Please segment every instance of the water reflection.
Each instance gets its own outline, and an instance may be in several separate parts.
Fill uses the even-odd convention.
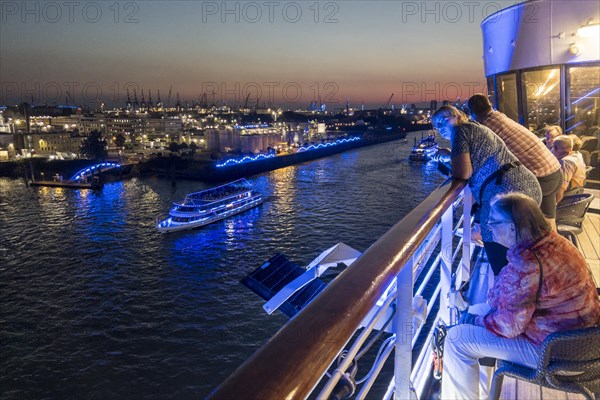
[[[155,230],[155,217],[165,212],[188,193],[206,189],[212,185],[194,181],[178,181],[173,195],[171,181],[148,177],[107,184],[101,192],[45,188],[26,188],[22,181],[0,179],[0,227],[1,231],[0,332],[3,342],[0,353],[3,364],[2,383],[10,382],[11,398],[73,397],[94,398],[194,399],[204,397],[287,320],[278,314],[267,317],[262,308],[263,300],[239,284],[239,280],[279,251],[303,266],[323,250],[341,241],[362,252],[443,180],[436,172],[425,165],[406,162],[410,147],[390,142],[255,176],[249,179],[265,198],[263,205],[197,230],[162,234]]]

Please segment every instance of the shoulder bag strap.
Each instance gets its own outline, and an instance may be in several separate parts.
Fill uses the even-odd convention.
[[[491,174],[485,179],[480,188],[479,195],[479,202],[482,203],[483,201],[483,195],[486,188],[491,181],[495,179],[496,180],[495,184],[500,185],[503,177],[505,173],[511,169],[523,165],[518,161],[505,164]]]

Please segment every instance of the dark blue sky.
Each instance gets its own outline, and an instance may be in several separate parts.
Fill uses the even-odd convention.
[[[171,104],[179,93],[182,100],[199,100],[204,92],[207,102],[236,104],[255,101],[301,107],[320,99],[332,107],[343,107],[348,97],[351,106],[367,105],[382,106],[393,92],[392,104],[427,102],[433,99],[453,99],[481,91],[484,85],[480,24],[484,17],[516,2],[502,1],[461,2],[445,1],[261,1],[254,2],[168,1],[86,1],[28,2],[3,0],[1,4],[0,45],[1,104],[33,99],[37,103],[100,103],[124,103],[127,87],[132,97],[135,89],[140,100],[142,89],[147,99],[149,89],[155,102],[158,89],[164,102],[172,86]]]

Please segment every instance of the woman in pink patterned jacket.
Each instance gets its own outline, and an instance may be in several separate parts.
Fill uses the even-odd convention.
[[[510,249],[507,255],[509,263],[500,273],[488,294],[489,312],[484,315],[467,315],[462,324],[456,325],[449,330],[445,341],[442,399],[469,399],[488,398],[489,387],[480,384],[479,358],[490,357],[501,359],[534,368],[540,355],[540,345],[550,333],[587,327],[600,324],[600,303],[593,277],[581,253],[566,239],[551,230],[536,202],[527,196],[519,193],[511,193],[494,197],[488,224],[492,230],[494,240]]]

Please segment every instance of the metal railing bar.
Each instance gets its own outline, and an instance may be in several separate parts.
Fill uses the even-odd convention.
[[[413,380],[417,373],[420,371],[424,364],[424,359],[427,355],[431,353],[431,344],[434,330],[438,320],[435,320],[429,329],[425,342],[423,346],[423,351],[420,352],[415,363],[415,365],[411,374],[411,380]]]
[[[424,344],[413,366],[410,376],[410,382],[419,382],[423,385],[419,387],[411,387],[417,395],[423,391],[425,382],[417,379],[417,374],[430,375],[433,367],[433,358],[432,353],[430,350],[434,330],[439,320],[439,315],[430,327]],[[395,379],[393,376],[388,384],[388,388],[382,399],[383,400],[391,400],[393,393],[393,389],[395,386]],[[425,365],[426,370],[422,370]]]
[[[450,261],[452,265],[456,260],[459,252],[461,251],[463,242],[463,238],[460,238],[457,244],[456,248],[453,253],[452,256],[451,260]]]
[[[412,342],[413,349],[424,324],[423,324],[417,328],[414,335]],[[432,310],[435,303],[435,301],[427,302],[427,306],[426,319],[428,318]],[[438,284],[435,289],[434,294],[431,299],[436,299],[439,294],[441,290],[441,284]]]
[[[378,377],[381,370],[385,364],[391,353],[394,348],[394,343],[395,335],[389,338],[390,342],[386,344],[385,348],[381,354],[377,359],[377,364],[374,364],[373,367],[369,373],[371,374],[368,379],[364,383],[359,392],[356,396],[356,399],[360,400],[364,399],[370,390],[373,384]]]
[[[464,191],[463,210],[463,216],[467,216],[463,221],[463,235],[462,252],[462,259],[456,271],[456,278],[454,284],[454,288],[458,290],[462,285],[466,281],[470,278],[471,273],[470,268],[470,260],[474,250],[474,246],[472,242],[471,227],[472,226],[474,217],[471,217],[473,199],[470,188],[467,186]]]
[[[433,357],[431,349],[431,345],[433,333],[434,324],[431,329],[426,342],[423,347],[424,350],[419,354],[419,358],[417,360],[419,367],[418,368],[414,368],[411,374],[411,381],[416,382],[422,385],[414,388],[417,393],[422,393],[425,385],[426,380],[421,379],[417,379],[417,374],[421,374],[422,376],[431,374],[433,367]]]
[[[441,215],[445,214],[467,185],[465,180],[448,180],[435,190],[413,210],[374,243],[348,268],[334,280],[310,303],[284,326],[208,396],[213,399],[252,398],[305,398],[310,394],[340,352],[352,337],[357,329],[392,281],[403,269],[430,231],[434,229]]]
[[[385,348],[392,342],[396,340],[396,335],[392,334],[387,338],[383,341],[379,348],[371,367],[368,373],[364,375],[361,379],[356,379],[355,381],[357,385],[362,384],[367,381],[371,377],[372,377],[375,370],[376,366],[380,364],[380,360],[382,359],[382,355],[385,351]]]
[[[392,397],[394,393],[395,381],[394,377],[392,377],[384,395],[382,400],[390,400]]]
[[[431,235],[424,248],[419,248],[418,252],[418,256],[415,262],[415,267],[413,270],[413,280],[416,281],[427,263],[429,259],[433,254],[433,249],[439,244],[441,237],[441,228],[439,223],[436,228],[433,230]]]
[[[412,367],[412,348],[410,339],[412,339],[413,299],[414,284],[413,275],[413,264],[415,256],[413,255],[406,262],[396,276],[397,284],[396,307],[397,311],[394,320],[393,329],[395,334],[394,369],[395,385],[394,394],[395,398],[401,399],[410,397],[410,374]],[[422,240],[419,245],[423,244]]]
[[[385,357],[377,357],[373,366],[367,375],[370,375],[369,381],[371,381],[366,390],[364,386],[356,397],[358,399],[363,398],[364,395],[369,391],[372,384],[378,376],[383,365],[387,360],[393,348],[393,344],[389,344]],[[421,331],[425,325],[424,323],[418,325],[413,333],[413,339],[411,345],[413,349],[419,337]],[[439,263],[439,259],[440,255],[438,255],[429,269],[428,272],[430,278]],[[434,302],[428,302],[426,314],[426,318],[430,317]],[[431,297],[433,299],[437,298],[441,289],[439,282]],[[434,236],[439,234],[439,228],[432,234]],[[420,288],[422,290],[428,279],[426,279]],[[374,372],[373,369],[378,365],[380,365]],[[421,353],[418,359],[422,359]],[[380,314],[377,319],[381,318]],[[359,384],[363,382],[355,382]],[[433,331],[430,328],[430,333]]]
[[[392,304],[384,309],[386,311],[391,308],[391,314],[387,317],[388,319],[382,325],[380,329],[372,328],[371,331],[376,330],[378,331],[376,335],[373,336],[366,345],[361,348],[355,357],[356,360],[360,359],[368,350],[375,342],[378,339],[385,333],[385,329],[390,325],[396,312],[396,308],[394,304]],[[377,321],[379,321],[383,315],[381,314],[377,317]]]
[[[432,276],[435,272],[439,266],[440,261],[441,257],[441,253],[436,256],[436,258],[434,261],[431,265],[426,275],[423,279],[423,280],[417,289],[416,293],[415,291],[415,296],[417,295],[421,296],[425,288]]]
[[[358,336],[340,364],[336,368],[332,373],[330,378],[318,395],[316,399],[326,399],[329,395],[348,368],[353,362],[361,347],[366,341],[376,323],[395,298],[397,291],[395,288],[389,295],[380,308],[371,319],[359,336]]]
[[[455,211],[459,206],[462,201],[463,203],[464,198],[464,194],[462,192],[452,204]]]

